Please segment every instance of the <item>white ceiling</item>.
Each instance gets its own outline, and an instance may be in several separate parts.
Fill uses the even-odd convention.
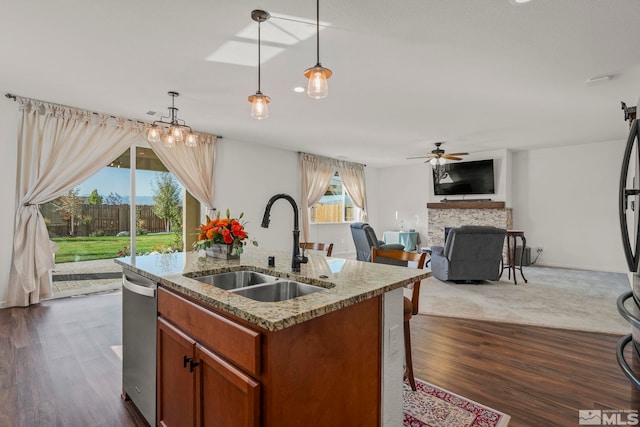
[[[506,0],[320,0],[320,20],[326,25],[320,33],[320,57],[322,65],[333,70],[327,99],[314,100],[293,91],[293,87],[307,84],[302,72],[316,63],[314,25],[310,28],[312,36],[290,45],[266,41],[288,22],[272,18],[263,25],[263,53],[273,47],[285,49],[262,63],[262,92],[271,97],[270,118],[260,121],[250,118],[247,97],[257,90],[257,24],[250,19],[251,9],[265,9],[275,16],[291,16],[315,22],[314,0],[239,1],[235,0],[116,0],[102,1],[70,0],[3,1],[3,22],[0,28],[0,91],[146,121],[155,120],[145,114],[150,110],[165,113],[170,103],[169,90],[179,91],[178,116],[196,130],[217,134],[231,141],[248,141],[282,148],[344,158],[374,166],[415,164],[421,161],[404,159],[432,151],[434,142],[445,140],[445,150],[477,152],[506,148],[514,150],[622,140],[627,135],[620,100],[634,106],[640,94],[640,0],[536,0],[517,6]],[[207,61],[225,42],[251,42],[252,66]],[[609,81],[587,86],[587,79],[604,75],[613,76]]]

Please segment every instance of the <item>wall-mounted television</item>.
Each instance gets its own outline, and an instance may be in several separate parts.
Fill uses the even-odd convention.
[[[434,174],[434,195],[446,195],[495,194],[493,159],[489,160],[485,160],[456,163],[452,162],[445,165],[446,176],[437,183]]]

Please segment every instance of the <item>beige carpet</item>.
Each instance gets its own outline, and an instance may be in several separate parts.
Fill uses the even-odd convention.
[[[630,332],[630,325],[617,313],[616,302],[618,296],[630,289],[626,274],[541,267],[524,267],[524,273],[528,280],[526,284],[518,278],[518,286],[507,279],[505,274],[500,281],[475,284],[456,284],[452,282],[443,282],[432,277],[421,282],[420,312],[426,314],[497,321],[618,334],[626,334]]]

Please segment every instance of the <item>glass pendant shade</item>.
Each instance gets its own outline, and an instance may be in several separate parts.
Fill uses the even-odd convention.
[[[156,143],[160,142],[161,138],[161,133],[159,128],[154,126],[147,129],[147,139],[149,142]]]
[[[192,133],[187,133],[185,139],[185,144],[190,147],[194,147],[197,146],[197,135],[196,135]]]
[[[177,126],[174,126],[170,128],[170,133],[173,137],[176,143],[177,142],[182,142],[183,140],[183,132],[181,128]]]
[[[257,119],[263,119],[269,117],[268,110],[268,104],[270,101],[270,97],[266,96],[259,92],[255,92],[257,93],[248,97],[249,102],[251,102],[251,116]]]
[[[175,145],[175,140],[174,136],[169,133],[163,135],[163,144],[168,147],[171,148]]]
[[[317,66],[306,70],[304,75],[309,79],[307,91],[308,96],[315,99],[320,99],[326,97],[328,94],[328,86],[327,79],[331,77],[332,73],[329,69],[322,67],[318,64]]]
[[[446,159],[444,157],[440,157],[438,160],[438,162],[440,165],[444,165],[446,163]]]
[[[429,162],[432,166],[436,166],[438,163],[438,159],[434,157],[435,158],[432,158]]]

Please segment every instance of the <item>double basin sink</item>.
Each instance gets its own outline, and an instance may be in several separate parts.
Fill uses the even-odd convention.
[[[265,302],[274,302],[283,301],[325,290],[324,287],[317,286],[277,277],[262,273],[245,270],[201,276],[191,277],[193,279],[233,293],[255,300]]]

